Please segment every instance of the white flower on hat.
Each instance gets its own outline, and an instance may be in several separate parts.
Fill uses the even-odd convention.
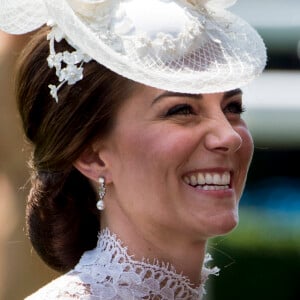
[[[63,56],[62,53],[58,53],[54,54],[50,54],[47,59],[49,67],[51,68],[55,67],[56,69],[60,69],[62,60],[63,60]]]
[[[231,6],[238,1],[236,0],[187,0],[187,2],[188,2],[195,6],[208,8],[212,10],[220,10],[225,9]]]
[[[81,67],[77,67],[77,66],[72,64],[68,64],[67,67],[62,69],[60,73],[59,80],[61,82],[67,81],[68,84],[71,85],[75,84],[76,82],[81,80],[83,77],[83,68]]]
[[[59,27],[55,25],[55,22],[49,21],[47,25],[52,26],[52,29],[47,36],[47,38],[49,41],[49,49],[50,53],[47,59],[48,65],[50,69],[55,68],[55,73],[60,83],[57,87],[53,84],[49,84],[50,94],[57,103],[58,101],[58,93],[61,87],[66,83],[68,83],[68,85],[72,85],[79,81],[83,78],[83,63],[88,63],[91,59],[88,55],[84,53],[73,44],[69,40],[68,42],[75,50],[71,52],[67,51],[57,53],[55,50],[55,42],[60,42],[64,38],[66,38],[64,34]]]
[[[57,104],[58,102],[58,97],[57,92],[58,94],[58,89],[55,85],[49,84],[48,86],[50,90],[50,94],[54,99],[56,102]]]
[[[114,0],[67,0],[67,1],[74,11],[76,13],[87,19],[92,19],[94,20],[103,18],[104,16],[108,14],[108,11],[116,1]]]

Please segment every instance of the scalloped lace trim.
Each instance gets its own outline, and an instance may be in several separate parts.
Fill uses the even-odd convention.
[[[97,246],[94,250],[85,252],[76,267],[71,271],[52,282],[31,296],[27,300],[57,299],[104,300],[136,300],[140,299],[151,300],[171,300],[188,299],[192,300],[201,299],[205,293],[204,284],[210,274],[218,275],[219,269],[216,267],[209,269],[205,265],[212,257],[207,253],[202,271],[202,283],[198,288],[193,288],[188,278],[176,272],[173,266],[164,263],[156,262],[152,264],[147,261],[137,261],[127,254],[127,247],[123,247],[121,241],[107,229],[103,229],[100,234]]]

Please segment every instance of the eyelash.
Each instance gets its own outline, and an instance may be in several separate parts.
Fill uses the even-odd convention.
[[[192,106],[187,104],[179,104],[171,108],[167,111],[166,116],[182,115],[186,116],[191,115],[196,115]],[[240,115],[246,111],[245,107],[238,101],[234,101],[227,104],[227,106],[223,110],[225,114],[227,113]]]
[[[245,107],[243,106],[242,105],[239,101],[235,101],[228,103],[228,105],[223,109],[224,113],[229,113],[236,114],[240,115],[246,111]]]
[[[187,104],[179,104],[171,108],[167,111],[166,116],[181,115],[186,115],[184,116],[190,115],[194,115],[195,113],[193,107]]]

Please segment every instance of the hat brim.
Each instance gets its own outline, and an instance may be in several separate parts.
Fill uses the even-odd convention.
[[[0,0],[1,8],[4,6],[8,14],[7,18],[17,20],[17,22],[3,22],[7,25],[1,28],[12,33],[22,33],[36,29],[51,19],[57,24],[64,33],[69,41],[99,63],[111,70],[125,77],[137,82],[160,89],[186,93],[211,93],[222,92],[246,85],[261,73],[265,66],[266,60],[266,53],[263,41],[254,29],[245,21],[225,10],[219,16],[217,13],[210,16],[210,22],[209,37],[192,51],[166,62],[152,56],[140,57],[136,56],[134,47],[131,53],[124,55],[116,51],[102,40],[97,32],[92,30],[74,11],[67,0],[38,0],[40,5],[38,11],[35,1],[31,0],[4,1]],[[0,20],[3,16],[7,13],[1,13]],[[11,1],[18,5],[10,5]]]
[[[223,11],[220,16],[214,14],[211,26],[215,27],[210,31],[214,36],[192,52],[167,63],[163,63],[159,66],[153,62],[154,57],[133,60],[133,55],[122,55],[114,51],[97,36],[96,32],[92,31],[85,23],[80,20],[65,0],[52,0],[48,2],[54,17],[69,39],[82,50],[98,62],[115,72],[125,77],[143,84],[165,90],[186,93],[205,93],[222,92],[246,85],[261,73],[265,66],[266,60],[266,52],[264,43],[256,31],[244,20],[227,11]],[[63,17],[63,13],[67,14],[68,18]],[[76,23],[76,30],[73,29]],[[85,37],[84,42],[81,36]],[[219,40],[220,44],[214,41]],[[207,56],[211,58],[207,61]],[[203,62],[205,56],[206,62]]]
[[[6,32],[13,34],[22,34],[30,32],[35,30],[39,28],[47,22],[47,11],[44,2],[41,0],[0,0],[0,8],[1,6],[0,15],[0,29]]]

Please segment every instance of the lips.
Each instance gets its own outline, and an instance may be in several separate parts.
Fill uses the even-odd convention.
[[[229,171],[226,171],[221,173],[213,172],[198,172],[187,175],[183,178],[185,183],[189,185],[198,189],[209,191],[218,190],[225,190],[230,188],[231,175]]]

